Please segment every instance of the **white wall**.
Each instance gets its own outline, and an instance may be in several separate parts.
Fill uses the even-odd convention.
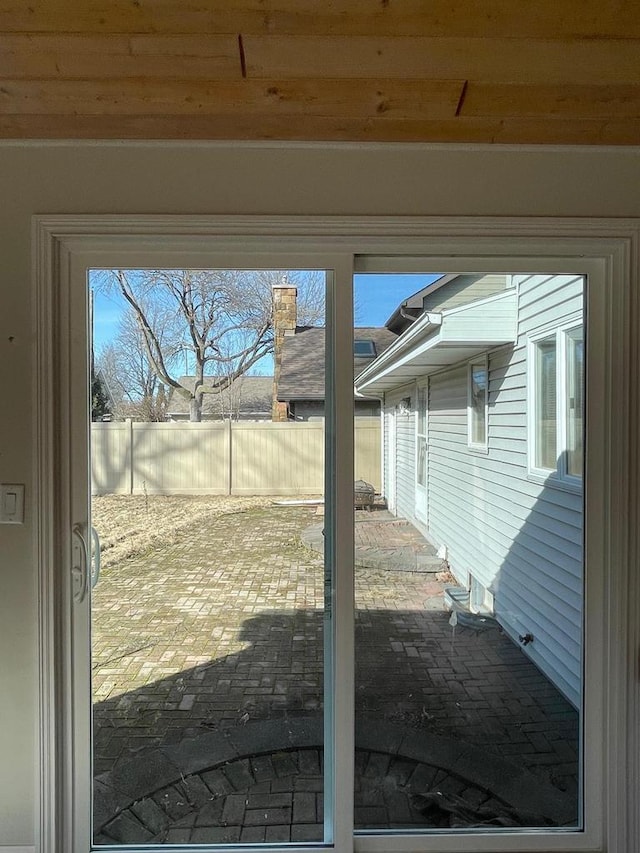
[[[31,216],[35,213],[205,213],[511,215],[640,216],[640,149],[542,149],[398,146],[285,146],[180,144],[136,145],[114,143],[74,145],[54,144],[0,144],[0,384],[2,404],[0,412],[0,481],[27,483],[27,516],[25,526],[0,527],[0,567],[2,574],[0,620],[0,845],[34,844],[37,780],[36,597],[31,480],[34,451],[32,436],[33,348],[30,295]]]

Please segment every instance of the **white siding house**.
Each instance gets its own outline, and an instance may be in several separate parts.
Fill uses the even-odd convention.
[[[356,378],[357,391],[379,394],[384,400],[385,448],[385,484],[390,487],[389,505],[396,514],[410,519],[436,546],[443,549],[457,582],[471,590],[472,607],[492,612],[505,630],[575,705],[580,704],[583,564],[582,531],[582,493],[583,277],[576,275],[521,275],[489,277],[493,295],[480,297],[482,276],[451,277],[425,301],[429,308],[403,331],[396,343]],[[462,278],[470,301],[463,302]]]

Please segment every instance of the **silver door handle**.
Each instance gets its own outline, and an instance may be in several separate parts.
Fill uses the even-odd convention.
[[[93,525],[90,529],[91,535],[91,560],[90,583],[91,589],[95,588],[99,580],[101,564],[100,541],[99,534]]]
[[[73,528],[72,532],[79,545],[78,552],[78,560],[75,559],[76,549],[71,550],[73,554],[71,572],[73,584],[73,599],[79,603],[83,602],[86,597],[88,590],[88,572],[89,558],[87,544],[83,532],[83,526],[77,523]]]

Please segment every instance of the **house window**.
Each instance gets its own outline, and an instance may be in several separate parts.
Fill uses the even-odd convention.
[[[353,348],[354,356],[364,358],[375,358],[376,352],[375,341],[368,339],[356,339],[354,341]]]
[[[583,465],[584,355],[584,335],[582,325],[569,328],[562,328],[532,342],[531,362],[533,370],[532,384],[531,472],[570,482],[581,478]]]
[[[565,338],[566,360],[566,399],[565,403],[566,421],[566,472],[568,476],[582,477],[583,464],[583,431],[584,397],[583,391],[584,383],[584,337],[582,327],[567,331]]]
[[[557,442],[557,372],[556,335],[535,343],[535,468],[552,470],[556,466]]]
[[[470,446],[476,448],[486,448],[487,444],[488,420],[488,370],[486,358],[477,362],[473,362],[469,365],[468,400],[468,438]]]

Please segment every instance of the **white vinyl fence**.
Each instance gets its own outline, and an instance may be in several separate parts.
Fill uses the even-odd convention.
[[[128,421],[91,424],[92,490],[94,495],[117,494],[185,494],[278,495],[322,494],[324,490],[324,423],[320,421],[299,423],[243,422],[165,423],[140,423]],[[358,418],[355,422],[355,479],[363,479],[380,490],[381,447],[379,418]]]

